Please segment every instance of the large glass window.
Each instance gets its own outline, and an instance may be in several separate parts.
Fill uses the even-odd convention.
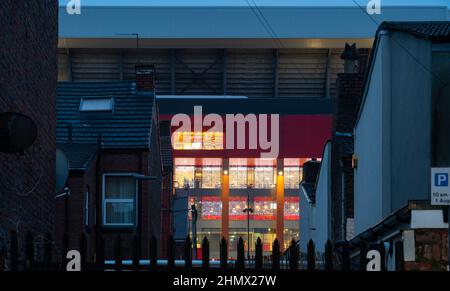
[[[131,176],[110,176],[106,175],[104,178],[103,213],[103,224],[109,226],[132,226],[136,224],[136,207],[137,185],[136,179]]]
[[[173,135],[173,148],[176,150],[219,150],[223,149],[223,132],[175,132]]]
[[[255,167],[254,172],[254,187],[258,189],[271,189],[275,185],[274,174],[274,168],[272,167]]]
[[[221,220],[222,204],[220,198],[221,197],[213,197],[205,196],[201,198],[201,218],[205,220]]]
[[[229,202],[229,216],[230,220],[242,220],[246,219],[248,213],[244,213],[244,209],[246,209],[247,205],[247,198],[245,197],[230,197]]]
[[[204,132],[203,135],[203,147],[201,147],[205,150],[219,150],[223,149],[223,132]]]
[[[180,189],[189,188],[194,188],[195,172],[195,167],[193,166],[175,166],[175,173],[174,177],[175,187]]]
[[[254,219],[257,220],[274,220],[275,218],[276,203],[274,202],[272,198],[268,197],[255,197],[254,200]]]
[[[284,181],[285,189],[299,189],[299,185],[301,178],[301,168],[299,167],[285,167],[284,170]]]
[[[295,221],[299,220],[300,216],[299,209],[300,205],[300,201],[299,197],[287,197],[285,198],[284,211],[284,219],[287,220],[295,220]]]
[[[203,167],[202,170],[202,188],[209,189],[217,189],[221,188],[221,167]]]
[[[247,167],[230,167],[229,170],[229,180],[230,188],[235,189],[246,189],[248,184],[247,183]]]

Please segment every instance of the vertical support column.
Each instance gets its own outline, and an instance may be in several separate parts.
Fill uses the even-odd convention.
[[[176,93],[176,53],[175,49],[172,49],[171,52],[170,70],[171,78],[171,95],[175,95]]]
[[[330,49],[328,49],[327,61],[326,63],[325,82],[325,96],[326,98],[330,98],[331,96],[331,64],[332,50]]]
[[[119,80],[122,81],[124,80],[124,60],[123,49],[120,49],[119,52]]]
[[[284,172],[283,170],[284,166],[283,159],[277,159],[277,171],[276,176],[277,174],[276,185],[276,237],[280,244],[280,251],[283,252],[284,250],[284,205],[285,201],[284,192]]]
[[[223,81],[222,79],[223,85],[222,83],[223,90],[223,94],[224,96],[227,95],[227,78],[228,80],[227,73],[227,68],[228,62],[227,53],[226,49],[223,49],[223,57],[222,61],[223,76],[222,74]]]
[[[67,81],[73,81],[73,76],[72,61],[72,57],[70,48],[67,48],[66,52],[67,56]]]
[[[279,69],[278,71],[279,63],[279,53],[278,49],[275,49],[274,52],[273,66],[274,78],[274,83],[273,87],[274,93],[274,98],[278,98],[279,92]]]
[[[222,192],[221,193],[222,208],[221,223],[221,231],[222,237],[224,237],[227,241],[228,243],[229,233],[229,160],[227,159],[223,159],[222,180],[221,188]]]

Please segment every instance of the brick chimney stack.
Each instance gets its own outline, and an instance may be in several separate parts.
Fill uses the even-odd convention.
[[[155,89],[155,70],[154,65],[136,65],[135,69],[136,79],[136,83],[137,91],[140,93],[149,93],[154,91]]]
[[[344,61],[344,73],[358,73],[359,71],[359,64],[358,62],[360,57],[355,43],[351,45],[347,43],[346,43],[344,51],[341,56],[341,59],[345,60]]]

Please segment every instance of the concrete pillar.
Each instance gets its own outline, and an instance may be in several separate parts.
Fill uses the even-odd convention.
[[[284,192],[284,166],[283,159],[277,159],[276,188],[276,207],[277,205],[276,214],[276,237],[280,244],[280,250],[284,252],[284,205],[285,201]]]
[[[221,190],[222,213],[221,218],[221,231],[222,237],[224,237],[228,242],[229,236],[229,160],[224,158],[223,162]]]

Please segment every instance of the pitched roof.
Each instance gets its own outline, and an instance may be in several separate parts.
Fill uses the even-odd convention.
[[[301,184],[302,189],[304,190],[304,194],[306,198],[309,203],[314,204],[316,203],[316,185],[312,183],[307,183],[309,182],[302,181]]]
[[[86,170],[89,163],[95,156],[98,150],[98,144],[57,144],[57,148],[63,151],[66,155],[69,161],[69,170]]]
[[[57,143],[69,143],[69,125],[72,125],[72,139],[73,143],[97,143],[100,135],[102,142],[102,148],[135,148],[150,149],[150,131],[155,97],[154,94],[141,94],[136,92],[136,84],[133,82],[104,82],[100,83],[90,82],[61,82],[58,86],[57,109]],[[79,112],[81,99],[87,97],[109,97],[113,98],[113,110],[110,112]]]
[[[399,31],[409,33],[428,40],[437,41],[450,41],[450,21],[444,21],[442,22],[383,22],[380,26],[379,30],[386,30]]]
[[[439,42],[450,42],[450,21],[421,21],[417,22],[409,21],[407,22],[383,22],[379,27],[377,31],[375,40],[369,57],[370,61],[365,77],[365,81],[363,87],[363,95],[359,102],[358,107],[356,111],[357,113],[354,118],[353,124],[356,125],[358,121],[365,99],[365,90],[368,90],[368,86],[374,65],[378,48],[378,44],[380,37],[380,32],[384,30],[399,31],[411,34],[430,41]]]
[[[316,194],[317,184],[319,177],[322,164],[321,162],[313,160],[306,162],[303,166],[303,179],[301,183],[301,186],[306,197],[309,203],[315,204],[316,200]]]

